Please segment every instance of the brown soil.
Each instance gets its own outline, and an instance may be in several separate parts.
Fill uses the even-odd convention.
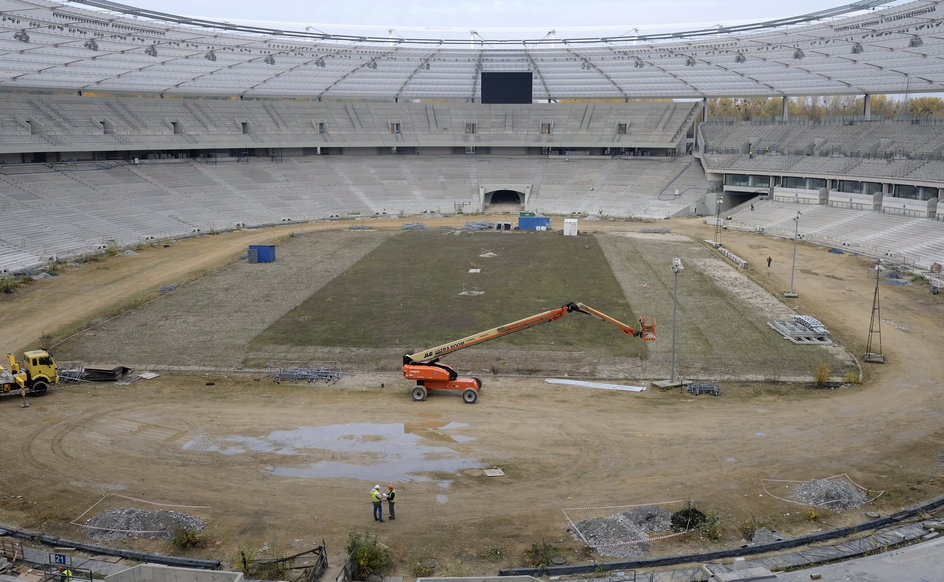
[[[0,523],[83,540],[83,533],[71,521],[98,511],[130,505],[155,509],[144,502],[167,504],[206,519],[210,547],[195,554],[230,561],[238,548],[268,547],[286,554],[327,541],[331,562],[338,565],[347,533],[355,528],[376,531],[395,553],[397,574],[410,576],[413,562],[436,558],[438,575],[471,575],[521,565],[528,544],[547,542],[564,548],[571,562],[589,560],[570,538],[562,509],[688,500],[721,517],[727,533],[719,545],[738,544],[738,526],[753,517],[787,536],[861,520],[861,511],[822,514],[812,523],[801,506],[784,503],[764,493],[762,479],[811,479],[843,474],[883,495],[864,509],[888,513],[939,495],[942,470],[938,456],[944,449],[944,401],[938,357],[944,324],[944,302],[921,285],[881,287],[883,365],[866,365],[864,384],[830,391],[755,384],[726,384],[723,398],[685,397],[674,391],[611,392],[547,385],[535,379],[493,378],[475,407],[445,395],[414,404],[397,375],[353,375],[332,386],[286,386],[229,373],[170,374],[126,386],[83,384],[60,389],[22,409],[17,398],[0,399],[4,446],[0,450]],[[346,227],[338,224],[317,224],[203,237],[87,265],[0,301],[2,336],[8,351],[35,344],[40,336],[108,315],[118,305],[133,304],[160,285],[187,280],[231,262],[249,244],[262,243],[293,232]],[[235,435],[250,439],[297,428],[352,423],[395,424],[420,439],[504,470],[505,477],[484,478],[479,468],[431,473],[431,480],[401,483],[397,521],[376,524],[371,520],[368,488],[384,476],[347,479],[276,475],[269,468],[303,469],[312,462],[383,463],[378,453],[327,452],[312,447],[302,461],[262,448],[231,456],[218,451]],[[862,354],[868,334],[874,284],[868,260],[800,245],[796,283],[798,309],[818,313],[836,337],[855,354]],[[755,266],[748,274],[760,285],[774,292],[789,288],[792,241],[726,231],[724,245]],[[696,219],[664,223],[696,239],[712,238],[712,229]],[[129,539],[127,544],[172,554],[168,543]],[[589,229],[633,230],[634,223],[587,223]],[[678,552],[680,541],[656,543],[654,554]],[[713,542],[687,540],[685,552],[717,547]],[[399,221],[369,221],[376,228],[398,228]],[[457,226],[467,219],[442,219]]]

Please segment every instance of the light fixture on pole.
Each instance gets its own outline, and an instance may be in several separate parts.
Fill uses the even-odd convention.
[[[796,262],[797,255],[798,231],[799,218],[802,212],[798,211],[794,219],[795,223],[795,231],[793,249],[793,255],[791,271],[790,287],[789,291],[783,291],[783,297],[794,298],[798,297],[798,293],[795,290],[794,286]]]
[[[674,275],[673,305],[672,330],[671,362],[670,369],[669,386],[673,386],[681,384],[681,380],[677,377],[676,370],[676,333],[677,311],[678,281],[678,275],[684,268],[680,259],[681,258],[675,257],[672,262],[671,269]]]

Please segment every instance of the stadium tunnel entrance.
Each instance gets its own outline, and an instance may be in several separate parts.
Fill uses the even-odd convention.
[[[484,196],[483,210],[495,212],[517,212],[524,209],[525,193],[520,192],[508,189],[501,189],[490,192],[486,192]]]

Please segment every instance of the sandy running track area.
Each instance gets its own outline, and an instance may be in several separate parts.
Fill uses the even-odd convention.
[[[471,407],[446,396],[415,404],[397,376],[353,375],[330,387],[276,386],[256,378],[213,372],[167,374],[122,388],[100,384],[69,386],[20,408],[16,398],[0,400],[4,447],[0,448],[0,523],[83,540],[82,529],[71,523],[95,504],[95,511],[134,504],[203,507],[186,510],[206,520],[210,546],[198,554],[230,562],[237,549],[268,547],[286,554],[326,541],[336,564],[349,530],[375,530],[395,553],[396,573],[409,576],[412,562],[435,558],[440,576],[482,574],[520,564],[527,544],[546,542],[564,547],[571,562],[589,560],[570,539],[562,509],[691,500],[722,518],[726,533],[719,545],[739,544],[738,525],[754,516],[787,536],[862,520],[861,511],[825,515],[810,523],[799,507],[764,494],[762,479],[808,480],[842,474],[883,495],[864,510],[888,513],[940,495],[944,446],[944,400],[939,356],[944,329],[944,301],[916,285],[882,287],[883,343],[887,364],[866,366],[864,384],[832,391],[757,384],[726,384],[724,398],[694,397],[656,390],[635,394],[546,385],[538,379],[490,379],[486,402]],[[109,314],[165,284],[187,280],[230,263],[250,244],[263,244],[293,232],[347,227],[329,223],[207,236],[87,265],[2,300],[4,350],[33,346],[38,338]],[[874,282],[869,260],[800,245],[797,307],[817,313],[853,354],[862,354],[868,333]],[[724,245],[756,266],[748,275],[772,292],[789,288],[792,241],[727,231]],[[398,482],[401,499],[397,521],[375,524],[370,517],[369,487]],[[664,224],[695,239],[711,238],[711,228],[693,219]],[[414,453],[430,464],[425,479],[406,479],[399,469],[416,461]],[[361,478],[332,477],[332,468],[355,464],[371,467]],[[140,539],[125,543],[165,553],[173,551],[167,543]],[[631,230],[632,223],[600,223],[588,229]],[[482,467],[502,467],[505,477],[484,478]],[[397,221],[370,221],[374,228],[400,228]],[[718,547],[696,539],[684,551]],[[679,550],[666,542],[655,546],[657,555]],[[356,439],[344,427],[359,426]],[[462,217],[441,222],[462,225]]]

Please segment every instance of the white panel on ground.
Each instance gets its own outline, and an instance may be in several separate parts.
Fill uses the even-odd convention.
[[[576,386],[592,388],[614,390],[636,392],[640,392],[646,390],[646,387],[636,386],[631,386],[575,380],[552,378],[546,378],[544,382],[552,384],[559,384]]]

